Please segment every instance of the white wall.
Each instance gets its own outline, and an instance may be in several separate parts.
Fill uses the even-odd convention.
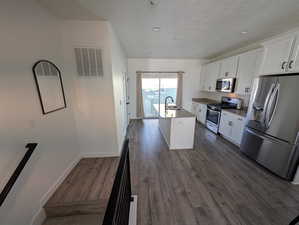
[[[0,225],[17,225],[30,224],[34,214],[40,207],[40,202],[44,195],[63,172],[78,155],[79,151],[76,135],[73,111],[73,77],[65,71],[61,48],[61,31],[60,22],[38,6],[34,0],[21,1],[11,0],[0,3],[0,27],[1,31],[0,40],[0,117],[0,180],[9,175],[25,152],[25,145],[28,141],[39,142],[36,152],[33,155],[4,204],[0,209]],[[34,63],[41,59],[49,59],[58,65],[62,71],[67,103],[67,108],[47,115],[42,115],[41,108],[31,69]]]
[[[128,68],[128,63],[126,55],[124,51],[116,34],[111,25],[109,25],[110,43],[111,48],[112,70],[113,89],[115,108],[115,115],[117,130],[117,134],[119,150],[121,150],[122,145],[126,131],[128,121],[127,120],[126,97],[125,81]]]
[[[32,220],[41,207],[51,188],[59,179],[64,172],[81,156],[96,156],[119,155],[120,146],[123,138],[123,119],[120,105],[114,104],[123,98],[120,82],[121,75],[127,71],[127,59],[109,22],[89,21],[63,21],[55,18],[37,4],[35,0],[21,1],[11,0],[1,4],[0,13],[0,26],[1,30],[0,43],[0,100],[1,104],[0,113],[0,189],[25,153],[25,144],[30,141],[39,143],[38,147],[0,210],[0,225],[10,225],[31,224]],[[68,108],[43,116],[32,72],[32,66],[39,59],[47,59],[54,62],[61,69]],[[73,48],[78,45],[98,47],[102,49],[103,57],[104,77],[78,77],[76,70],[74,52]]]
[[[68,66],[69,72],[76,76],[76,104],[75,108],[76,124],[78,132],[78,140],[81,152],[85,155],[95,156],[108,155],[118,155],[119,146],[118,145],[116,120],[115,120],[114,97],[112,82],[112,75],[111,46],[110,39],[111,39],[109,23],[104,21],[66,21],[63,26],[63,38],[65,57],[66,62]],[[77,76],[74,53],[74,46],[93,47],[99,47],[102,51],[102,56],[104,71],[104,77],[81,77]]]
[[[201,60],[191,59],[137,59],[129,58],[128,61],[128,72],[130,80],[129,85],[130,107],[129,105],[130,118],[136,118],[136,71],[140,70],[151,71],[184,71],[185,73],[183,76],[183,107],[187,109],[187,110],[191,110],[192,98],[194,97],[198,97],[199,93],[200,74],[201,68]]]

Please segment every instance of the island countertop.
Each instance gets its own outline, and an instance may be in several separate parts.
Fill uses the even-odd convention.
[[[184,109],[170,110],[165,110],[165,109],[160,111],[160,118],[182,118],[195,117],[195,115],[188,111]]]

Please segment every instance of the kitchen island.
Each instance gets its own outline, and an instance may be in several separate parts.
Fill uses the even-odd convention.
[[[194,143],[195,119],[195,115],[183,109],[170,109],[166,110],[161,108],[159,119],[159,127],[162,134],[165,140],[168,145],[170,150],[183,149],[193,149]]]

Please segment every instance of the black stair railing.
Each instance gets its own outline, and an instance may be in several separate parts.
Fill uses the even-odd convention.
[[[130,141],[126,140],[123,147],[119,164],[110,196],[108,204],[103,221],[103,225],[128,225],[129,221],[130,204],[132,200],[131,183],[130,170],[129,147],[129,142]]]
[[[289,225],[298,225],[299,223],[299,216],[297,216],[294,220],[293,219]]]
[[[27,150],[24,156],[13,173],[8,181],[4,187],[0,194],[0,207],[1,207],[9,193],[20,175],[22,171],[26,165],[31,156],[35,149],[37,145],[37,143],[28,143],[26,146]]]

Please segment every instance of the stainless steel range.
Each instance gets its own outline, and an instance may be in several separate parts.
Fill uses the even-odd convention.
[[[221,113],[221,109],[237,109],[241,102],[241,99],[236,98],[222,97],[221,102],[222,103],[214,104],[208,104],[207,107],[206,126],[208,129],[217,134],[219,129]]]

